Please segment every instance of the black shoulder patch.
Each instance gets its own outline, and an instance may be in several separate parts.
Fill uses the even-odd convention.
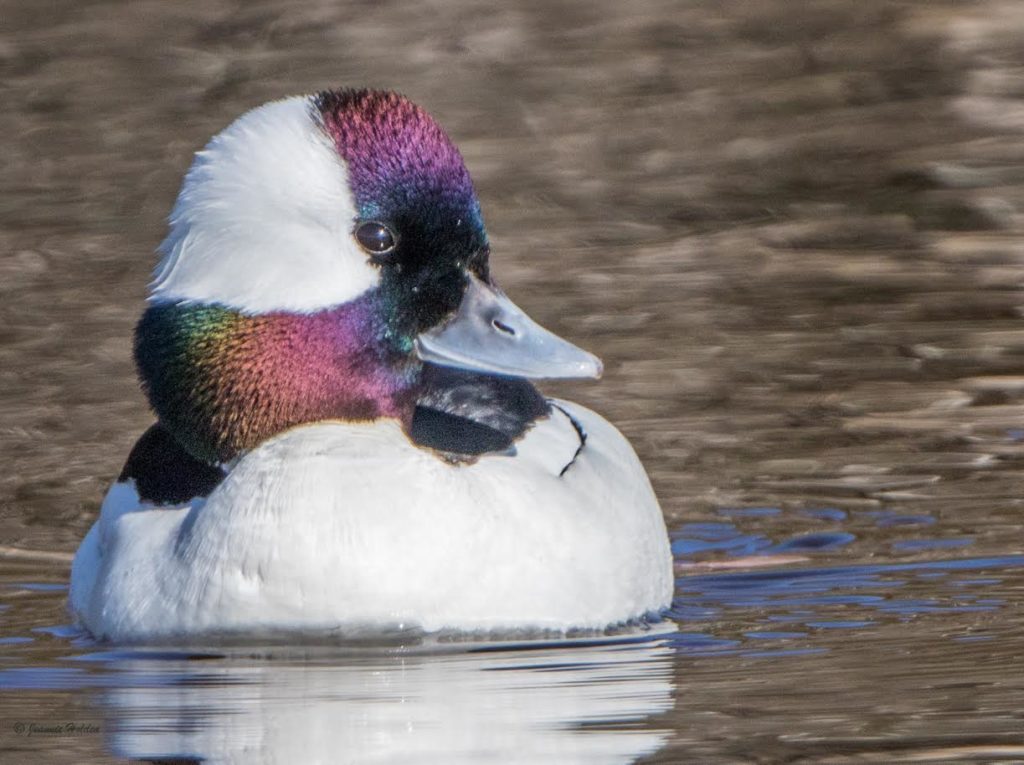
[[[206,497],[226,475],[222,469],[199,460],[187,452],[160,424],[156,423],[147,430],[135,444],[119,477],[119,481],[133,480],[141,500],[160,505],[183,503],[197,497]]]
[[[415,443],[455,455],[475,456],[490,452],[507,451],[527,431],[534,421],[550,413],[550,405],[531,383],[523,379],[491,376],[461,371],[428,364],[425,369],[423,381],[409,435]]]
[[[501,432],[485,425],[435,409],[418,406],[415,411],[412,424],[411,435],[415,443],[441,451],[464,455],[480,455],[488,452],[505,451],[511,447],[513,440]]]

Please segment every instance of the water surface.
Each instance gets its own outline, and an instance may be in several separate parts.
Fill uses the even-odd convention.
[[[0,541],[0,761],[48,763],[108,762],[113,758],[289,762],[1012,762],[1024,760],[1024,611],[1024,472],[1024,16],[1015,0],[819,0],[794,13],[791,2],[525,2],[501,7],[472,0],[428,3],[0,2],[3,172],[0,176]],[[647,466],[669,521],[680,576],[667,634],[571,643],[348,646],[344,651],[212,650],[124,651],[94,644],[66,624],[67,559],[96,515],[102,493],[150,418],[132,375],[131,336],[167,214],[192,152],[242,111],[272,98],[343,83],[396,87],[433,110],[462,149],[482,199],[498,280],[530,315],[605,359],[604,381],[551,389],[603,412],[629,436]]]

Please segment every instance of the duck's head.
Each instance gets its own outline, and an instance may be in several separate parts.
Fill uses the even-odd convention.
[[[136,332],[136,357],[144,387],[163,425],[196,456],[210,461],[227,459],[290,426],[327,419],[406,418],[425,362],[493,375],[534,378],[599,377],[599,360],[537,325],[499,290],[489,271],[489,245],[472,183],[461,156],[439,125],[424,111],[397,93],[346,89],[271,103],[243,115],[197,154],[174,207],[147,309]]]

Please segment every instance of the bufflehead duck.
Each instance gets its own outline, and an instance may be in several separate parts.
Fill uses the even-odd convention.
[[[474,631],[599,629],[655,614],[668,606],[673,588],[672,561],[662,514],[643,467],[625,438],[607,420],[579,405],[543,397],[528,379],[600,376],[598,359],[537,325],[498,288],[490,270],[488,241],[470,176],[457,149],[428,113],[395,92],[340,89],[266,104],[241,116],[197,154],[178,197],[135,341],[136,367],[158,421],[139,439],[74,559],[69,602],[75,618],[97,638],[119,641],[155,641],[277,632],[326,633],[405,626],[427,631]]]

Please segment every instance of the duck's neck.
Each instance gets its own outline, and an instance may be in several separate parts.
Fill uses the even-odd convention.
[[[251,316],[219,306],[176,304],[152,305],[144,314],[136,330],[135,355],[142,383],[162,425],[194,456],[208,462],[224,462],[291,427],[305,423],[333,419],[360,421],[392,416],[408,424],[414,410],[414,392],[423,368],[388,330],[372,294],[359,300],[313,314],[273,313]]]

